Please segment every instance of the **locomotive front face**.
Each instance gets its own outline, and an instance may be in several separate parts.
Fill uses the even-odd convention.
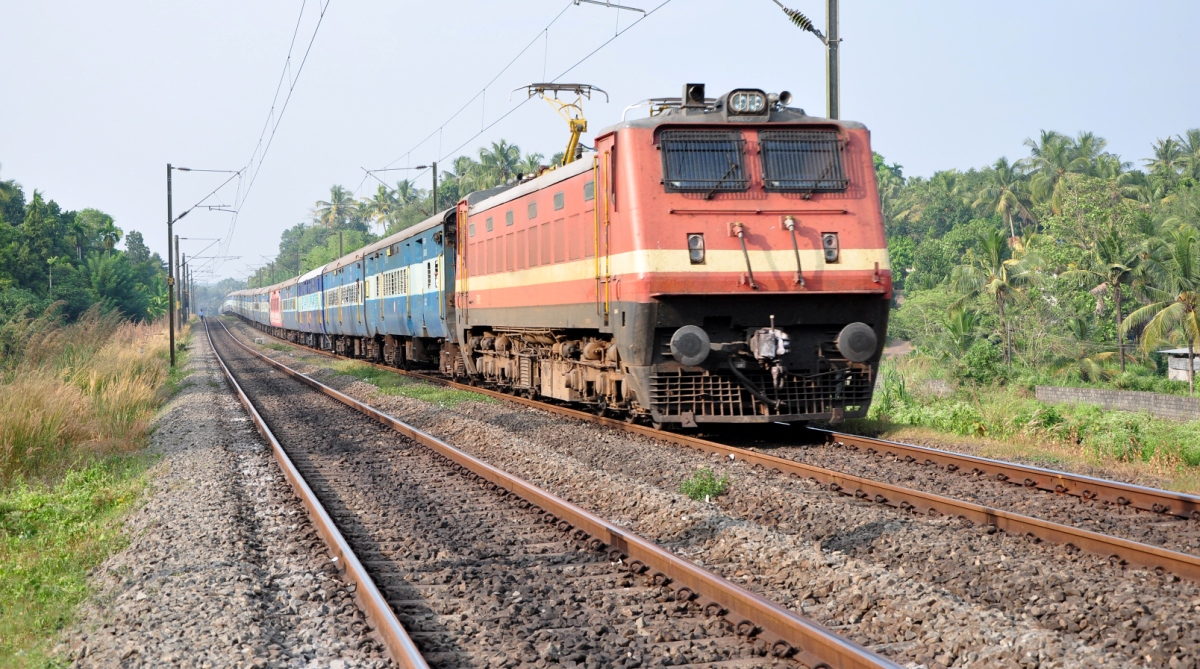
[[[891,276],[867,130],[859,124],[808,117],[800,111],[780,108],[776,97],[741,89],[719,100],[687,103],[650,118],[626,123],[596,142],[610,246],[608,279],[602,289],[629,386],[655,422],[672,423],[838,420],[866,414],[884,341],[891,291]]]

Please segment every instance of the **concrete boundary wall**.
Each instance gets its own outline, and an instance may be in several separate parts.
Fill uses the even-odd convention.
[[[1196,398],[1148,392],[1085,388],[1042,386],[1036,386],[1036,400],[1048,403],[1083,403],[1099,405],[1107,409],[1113,409],[1133,412],[1146,411],[1158,417],[1179,420],[1200,420],[1200,399]]]

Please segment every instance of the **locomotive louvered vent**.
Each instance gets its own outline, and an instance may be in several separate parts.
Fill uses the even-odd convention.
[[[737,132],[695,131],[664,131],[659,138],[663,164],[664,183],[668,191],[689,191],[710,192],[745,191],[749,185],[743,159],[744,150],[742,136]]]
[[[846,190],[848,182],[843,172],[842,155],[842,144],[835,132],[807,131],[764,131],[759,133],[765,189],[776,191],[800,191],[813,192]]]

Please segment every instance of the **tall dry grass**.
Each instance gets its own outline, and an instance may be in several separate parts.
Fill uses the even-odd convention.
[[[53,309],[41,316],[6,325],[3,334],[5,359],[0,363],[0,484],[17,478],[53,476],[93,456],[124,452],[141,447],[154,411],[165,397],[169,370],[169,348],[165,322],[136,324],[93,308],[74,323],[63,325]]]

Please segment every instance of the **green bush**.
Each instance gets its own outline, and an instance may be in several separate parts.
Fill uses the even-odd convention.
[[[961,380],[973,382],[982,385],[990,385],[998,381],[1002,381],[1006,374],[1003,364],[1003,356],[999,347],[986,340],[981,339],[974,342],[966,353],[957,363],[954,370],[955,376]]]
[[[703,467],[698,470],[690,477],[680,483],[680,492],[692,499],[699,501],[717,497],[728,491],[730,481],[728,476],[724,475],[718,480],[711,468]]]

